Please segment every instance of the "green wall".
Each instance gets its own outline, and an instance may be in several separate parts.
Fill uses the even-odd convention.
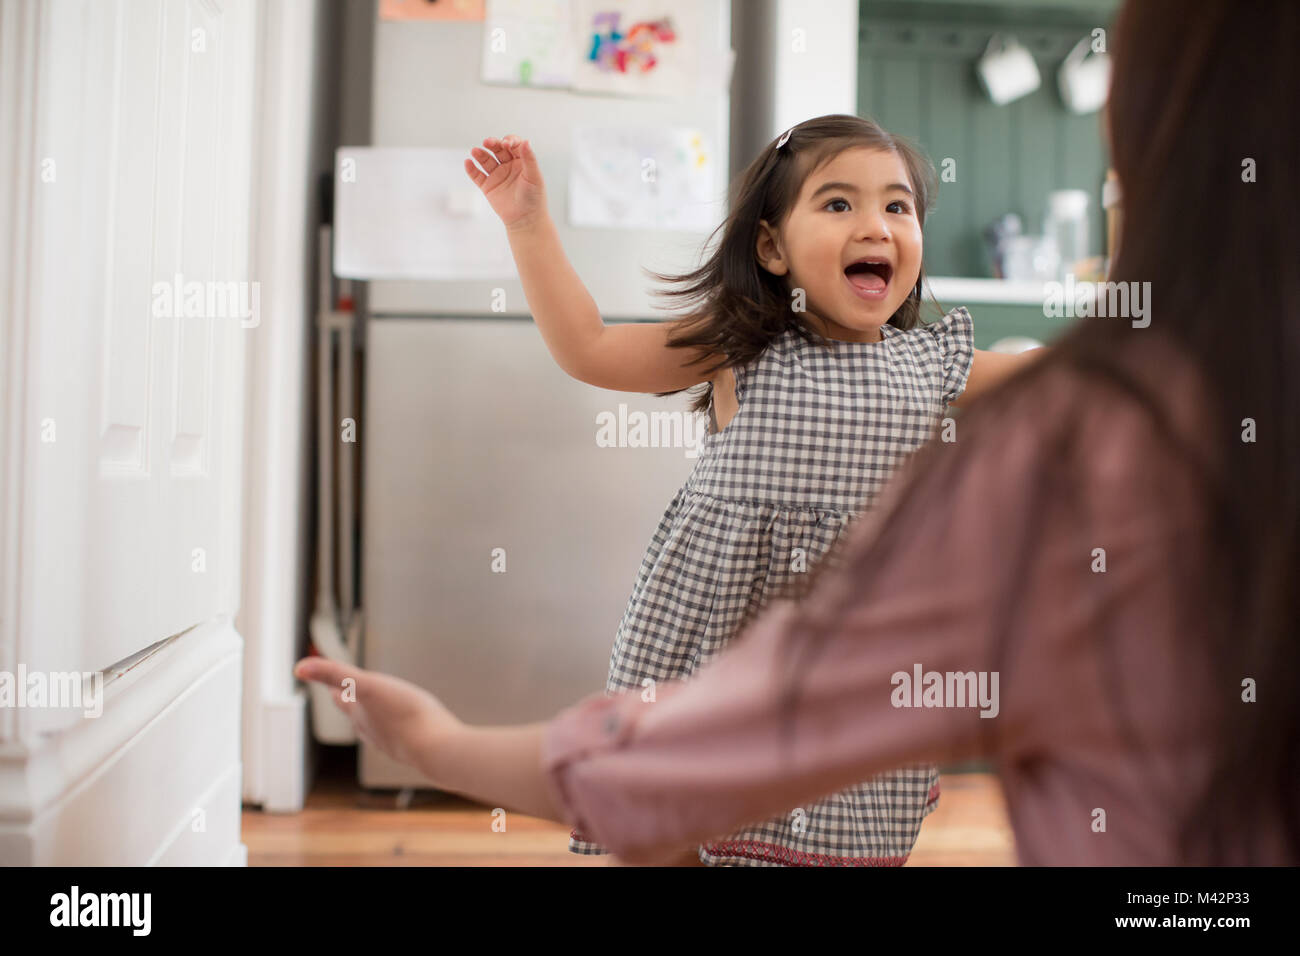
[[[1056,82],[1056,69],[1074,44],[1098,26],[1109,30],[1117,4],[1109,0],[1062,0],[1052,3],[1026,1],[997,3],[860,0],[858,112],[921,144],[941,173],[944,158],[955,159],[955,182],[940,182],[936,206],[925,224],[926,266],[931,276],[992,277],[980,232],[1005,211],[1020,214],[1026,233],[1040,234],[1047,193],[1053,189],[1082,188],[1091,193],[1090,252],[1104,252],[1104,218],[1099,197],[1108,162],[1101,125],[1103,113],[1075,117],[1061,104]],[[1006,106],[993,106],[978,84],[973,66],[994,32],[1010,32],[1035,55],[1043,81],[1038,91]],[[995,322],[1011,325],[1024,321],[1024,308],[1008,307],[990,315]]]
[[[999,303],[959,302],[943,302],[948,308],[958,305],[965,305],[973,319],[975,348],[987,350],[998,339],[1011,336],[1027,336],[1048,345],[1064,329],[1073,323],[1074,319],[1045,317],[1041,306],[1016,305]],[[932,311],[927,311],[925,315],[927,319],[933,318]]]

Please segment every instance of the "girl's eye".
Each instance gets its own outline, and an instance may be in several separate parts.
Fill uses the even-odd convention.
[[[886,208],[888,210],[895,206],[899,207],[898,214],[908,214],[910,210],[908,204],[903,201],[896,200],[890,202]],[[843,203],[847,208],[848,204],[847,200],[837,197],[827,202],[823,208],[828,208],[836,203]]]

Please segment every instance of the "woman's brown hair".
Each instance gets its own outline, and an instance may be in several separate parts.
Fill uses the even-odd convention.
[[[671,346],[700,348],[704,354],[695,363],[711,361],[709,376],[722,367],[745,366],[763,352],[770,342],[788,329],[795,329],[804,339],[825,346],[828,342],[794,313],[786,277],[770,274],[757,260],[756,249],[761,219],[779,229],[793,206],[807,177],[847,148],[862,147],[896,153],[905,166],[915,195],[914,206],[921,227],[932,205],[935,186],[934,168],[921,149],[902,137],[892,135],[869,119],[836,113],[808,120],[793,127],[782,145],[780,136],[767,145],[733,185],[729,216],[714,230],[705,246],[721,229],[722,239],[703,265],[685,274],[667,275],[646,270],[659,281],[683,287],[654,293],[686,303],[689,312],[679,320],[668,340]],[[920,310],[924,272],[922,268],[915,286],[888,323],[907,330],[921,323]],[[691,411],[707,411],[713,387],[707,382],[691,404]]]
[[[1163,794],[1168,781],[1152,779],[1151,801],[1160,806],[1191,805],[1177,821],[1180,862],[1253,862],[1283,854],[1300,863],[1300,242],[1300,127],[1287,111],[1300,99],[1300,6],[1292,0],[1202,0],[1190,16],[1182,0],[1129,0],[1118,14],[1110,45],[1114,60],[1108,116],[1112,155],[1122,192],[1122,232],[1108,281],[1149,284],[1150,327],[1102,315],[1081,320],[1039,361],[966,409],[956,444],[932,442],[917,452],[913,477],[867,547],[839,568],[861,586],[843,601],[870,600],[875,568],[892,558],[906,513],[939,502],[985,440],[1032,402],[1048,376],[1072,376],[1108,389],[1147,415],[1159,439],[1200,483],[1209,531],[1193,563],[1170,541],[1169,568],[1187,603],[1179,613],[1197,616],[1186,651],[1223,679],[1218,694],[1203,702],[1218,731],[1210,742],[1213,776],[1199,793]],[[1016,644],[1034,640],[1017,619],[1021,584],[1035,557],[1050,508],[1069,508],[1087,450],[1078,441],[1084,408],[1053,424],[1031,487],[1006,490],[1026,511],[1025,531],[998,560],[1006,570],[1006,584],[992,598],[996,670],[1009,663]],[[1191,449],[1172,424],[1175,403],[1189,399],[1166,391],[1156,342],[1186,356],[1204,384],[1196,403],[1210,409],[1201,443]],[[800,676],[844,608],[808,614],[787,649],[800,660],[789,672],[786,703],[792,708]],[[1135,748],[1143,737],[1118,689],[1113,639],[1105,626],[1094,638],[1108,663],[1112,704]],[[1263,847],[1270,826],[1281,822],[1285,847]],[[1242,681],[1257,681],[1257,700],[1243,703]],[[1252,424],[1254,441],[1242,440]]]

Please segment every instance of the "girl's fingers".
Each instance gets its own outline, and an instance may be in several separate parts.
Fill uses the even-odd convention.
[[[496,138],[488,138],[484,140],[484,144],[491,152],[498,162],[504,165],[512,158],[509,147],[503,140]]]
[[[478,147],[473,147],[470,152],[483,168],[487,175],[490,175],[502,164],[494,153]]]
[[[465,160],[464,164],[467,174],[477,186],[483,187],[497,170],[514,160],[520,160],[526,169],[531,169],[535,174],[541,175],[529,141],[513,135],[502,138],[488,137],[483,140],[483,147],[471,147],[472,160]]]
[[[525,163],[525,168],[529,171],[536,174],[540,179],[540,171],[536,157],[532,149],[530,141],[524,140],[521,146],[521,155]]]
[[[487,177],[479,170],[472,160],[466,159],[464,162],[464,167],[467,173],[476,186],[482,187],[486,181]]]

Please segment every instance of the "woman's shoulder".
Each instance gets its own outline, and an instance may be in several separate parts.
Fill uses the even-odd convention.
[[[975,403],[962,418],[961,426],[972,439],[981,441],[982,457],[997,458],[1013,445],[1035,449],[1022,460],[1045,458],[1041,464],[1066,465],[1084,482],[1131,481],[1141,474],[1178,467],[1184,453],[1195,452],[1205,432],[1205,408],[1196,368],[1177,350],[1152,342],[1131,354],[1098,361],[1070,354],[1047,354],[1018,381]],[[1158,378],[1150,370],[1161,369]]]

